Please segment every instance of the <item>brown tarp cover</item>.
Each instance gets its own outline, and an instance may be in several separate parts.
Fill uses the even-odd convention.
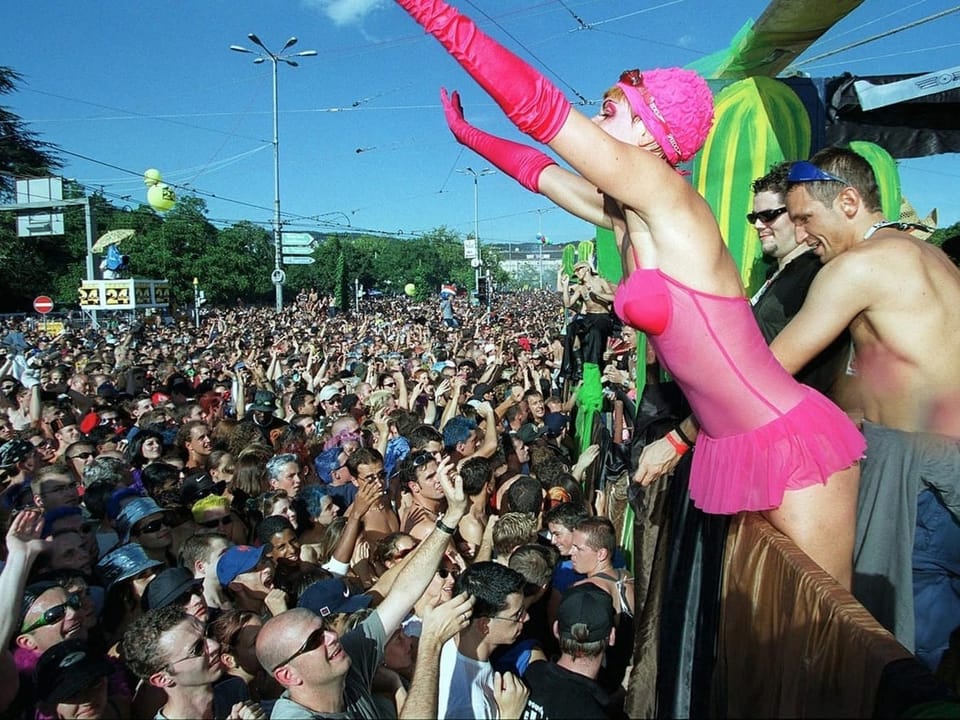
[[[874,711],[882,670],[891,661],[912,656],[863,607],[859,602],[759,515],[744,513],[732,521],[728,535],[723,582],[721,627],[714,683],[714,706],[719,717],[871,717]]]

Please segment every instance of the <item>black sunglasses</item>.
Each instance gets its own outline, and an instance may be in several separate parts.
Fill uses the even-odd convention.
[[[414,468],[419,468],[425,465],[435,459],[432,453],[421,450],[411,456],[411,463]]]
[[[91,457],[97,457],[97,453],[94,451],[82,451],[84,452],[79,452],[72,456],[68,456],[67,460],[68,459],[87,459]]]
[[[455,568],[440,568],[436,571],[442,579],[446,579],[451,576],[456,579],[460,576],[460,570]]]
[[[217,519],[206,521],[199,523],[203,528],[214,529],[220,527],[225,527],[231,525],[233,521],[232,515],[228,514]]]
[[[165,520],[161,518],[153,521],[135,531],[135,534],[152,533],[159,531],[162,528],[168,526]]]
[[[771,223],[787,211],[786,206],[782,206],[777,208],[758,211],[747,214],[746,219],[751,224],[755,224],[757,220],[759,220],[766,224]]]
[[[298,657],[313,651],[323,646],[325,641],[325,634],[328,629],[325,621],[321,627],[316,629],[308,635],[304,643],[293,654],[283,661],[277,664],[272,668],[271,673],[283,666],[288,664]]]
[[[35,621],[21,630],[21,634],[27,633],[39,628],[55,624],[61,621],[66,615],[67,607],[78,611],[82,606],[82,599],[77,593],[71,593],[67,598],[63,604],[57,605],[48,609]]]

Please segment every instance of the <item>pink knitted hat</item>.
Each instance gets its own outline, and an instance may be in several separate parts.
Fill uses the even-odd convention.
[[[714,110],[712,94],[705,80],[695,72],[679,68],[668,68],[646,71],[632,70],[623,72],[617,85],[623,90],[634,113],[641,118],[664,152],[669,163],[673,165],[690,160],[702,146],[712,125]]]

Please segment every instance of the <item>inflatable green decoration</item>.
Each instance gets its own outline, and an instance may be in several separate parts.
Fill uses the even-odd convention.
[[[710,204],[749,295],[759,288],[764,279],[761,248],[757,234],[744,217],[752,210],[752,181],[763,175],[777,162],[808,158],[811,139],[810,121],[802,102],[786,84],[770,78],[754,77],[728,85],[715,96],[715,122],[703,148],[694,160],[693,179],[696,189]]]
[[[900,179],[897,165],[895,160],[887,150],[874,143],[866,141],[851,141],[848,148],[862,157],[871,165],[877,180],[881,197],[881,205],[884,217],[890,220],[896,220],[900,218],[902,201]]]

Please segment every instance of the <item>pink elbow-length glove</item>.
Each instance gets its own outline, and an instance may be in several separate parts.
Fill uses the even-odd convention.
[[[398,4],[442,44],[447,50],[499,105],[511,121],[523,132],[539,142],[548,143],[556,136],[570,112],[570,105],[561,92],[537,71],[477,28],[475,23],[442,0],[397,0]]]
[[[441,99],[447,123],[457,140],[462,144],[470,148],[516,180],[524,187],[533,192],[539,193],[539,177],[546,167],[556,164],[554,160],[542,152],[534,148],[489,134],[469,124],[464,118],[463,111],[458,92],[454,91],[449,98],[446,89],[441,88]]]

